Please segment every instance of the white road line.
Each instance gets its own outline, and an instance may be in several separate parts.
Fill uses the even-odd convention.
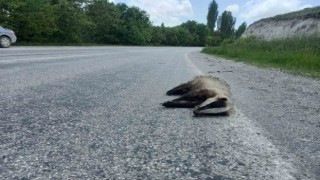
[[[141,50],[127,51],[130,53],[134,53],[145,52],[149,52],[158,51],[156,52],[161,51],[165,51],[165,49],[154,49],[150,50]]]
[[[193,69],[197,75],[205,75],[205,73],[203,72],[191,61],[189,57],[188,58],[189,53],[186,53],[185,55],[185,59],[187,62],[189,67]]]
[[[84,57],[101,56],[113,54],[120,54],[118,53],[102,53],[100,54],[93,54],[81,55],[77,55],[61,56],[46,57],[34,58],[24,58],[20,59],[4,60],[0,60],[0,63],[13,63],[21,61],[37,61],[48,60],[63,59],[79,57]]]
[[[295,167],[290,160],[286,160],[282,158],[281,152],[269,139],[264,136],[263,130],[256,125],[254,121],[246,117],[240,110],[235,107],[235,112],[231,116],[229,120],[230,125],[234,128],[233,130],[237,135],[235,139],[230,139],[230,141],[237,142],[237,150],[235,156],[241,158],[259,158],[261,162],[265,163],[265,165],[269,167],[268,171],[265,172],[273,175],[274,179],[289,180],[295,180],[294,176],[297,172]]]
[[[19,59],[5,60],[0,60],[0,63],[13,63],[21,61],[36,61],[49,60],[62,59],[78,57],[85,57],[100,56],[114,54],[122,54],[120,53],[102,53],[98,54],[94,54],[78,55],[60,56],[43,57],[35,58],[23,58]],[[154,51],[165,51],[163,50],[138,50],[136,51],[127,51],[130,53],[149,52]]]
[[[241,142],[239,145],[239,152],[235,155],[240,157],[250,156],[251,153],[254,156],[261,156],[261,158],[265,158],[265,161],[271,161],[272,167],[270,167],[270,173],[277,179],[287,180],[291,180],[295,179],[293,176],[297,171],[292,163],[282,158],[280,151],[272,142],[262,135],[263,130],[258,127],[253,120],[247,118],[241,111],[241,110],[234,107],[234,115],[231,116],[229,120],[230,125],[233,126],[238,139],[232,139],[232,141],[236,141]],[[185,59],[187,62],[189,67],[198,75],[205,75],[205,73],[198,68],[188,57],[189,53],[185,53]],[[255,151],[259,149],[259,152]],[[223,131],[219,133],[224,133]],[[271,155],[270,157],[267,155]]]

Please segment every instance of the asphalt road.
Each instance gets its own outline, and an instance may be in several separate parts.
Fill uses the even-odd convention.
[[[320,179],[320,127],[319,104],[320,82],[316,80],[292,76],[275,70],[265,70],[200,54],[200,48],[142,47],[14,47],[0,50],[0,179],[190,179],[208,179],[225,180],[248,179]],[[165,109],[159,104],[173,98],[165,96],[165,91],[200,74],[208,74],[225,79],[231,86],[235,102],[235,111],[230,117],[194,117],[191,109]],[[303,88],[306,84],[312,88]]]

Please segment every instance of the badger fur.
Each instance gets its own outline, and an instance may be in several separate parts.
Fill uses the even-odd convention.
[[[180,95],[182,96],[171,101],[164,102],[162,105],[169,108],[194,108],[193,112],[196,116],[205,115],[229,115],[233,107],[231,97],[230,88],[228,84],[224,81],[218,78],[209,76],[197,76],[192,80],[186,83],[184,83],[166,92],[166,94],[170,96],[173,95]]]

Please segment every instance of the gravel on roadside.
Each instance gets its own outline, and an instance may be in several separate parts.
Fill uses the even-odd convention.
[[[242,63],[196,52],[189,55],[191,60],[201,69],[207,74],[224,79],[231,85],[231,89],[235,102],[235,106],[239,108],[249,118],[255,121],[260,128],[264,130],[267,138],[280,149],[285,159],[293,159],[293,163],[297,166],[301,168],[302,174],[317,179],[320,175],[320,80],[289,74],[276,69],[260,68]]]

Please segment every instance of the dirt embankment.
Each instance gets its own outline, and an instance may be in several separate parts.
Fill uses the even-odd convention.
[[[307,9],[291,13],[260,20],[250,25],[242,36],[242,37],[255,36],[266,40],[279,39],[283,39],[295,37],[300,37],[316,35],[316,36],[320,36],[320,11],[320,7],[311,9]]]

